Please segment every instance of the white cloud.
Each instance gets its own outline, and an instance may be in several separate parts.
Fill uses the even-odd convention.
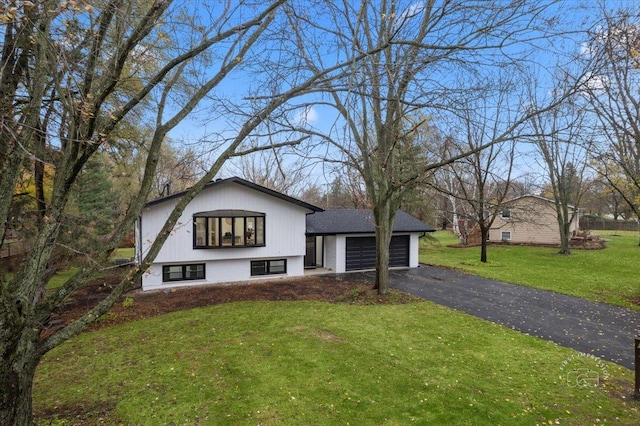
[[[588,88],[586,89],[597,91],[606,89],[610,84],[610,77],[606,75],[602,74],[588,74],[583,78],[581,82]]]
[[[303,110],[297,113],[294,121],[301,125],[309,124],[313,124],[317,122],[319,115],[316,109],[311,106],[308,106]]]

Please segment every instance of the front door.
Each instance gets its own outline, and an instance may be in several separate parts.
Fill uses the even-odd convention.
[[[316,257],[316,236],[306,236],[306,251],[304,261],[304,268],[314,268],[317,266]]]

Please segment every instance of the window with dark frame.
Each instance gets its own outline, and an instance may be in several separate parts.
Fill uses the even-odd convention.
[[[502,231],[501,234],[501,240],[506,241],[512,240],[511,239],[511,232],[509,231]]]
[[[265,246],[265,213],[243,211],[221,210],[220,211],[206,212],[195,214],[193,218],[194,235],[193,248],[199,248],[249,247]]]
[[[169,265],[163,265],[163,282],[182,281],[192,280],[205,279],[205,263],[200,263],[198,264],[191,264]]]
[[[265,260],[251,261],[251,276],[271,275],[280,274],[285,274],[287,271],[287,264],[286,259],[279,259],[275,260]]]

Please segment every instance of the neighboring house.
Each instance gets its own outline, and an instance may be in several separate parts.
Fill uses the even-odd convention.
[[[375,230],[373,214],[370,210],[339,209],[313,213],[307,217],[307,251],[306,266],[322,266],[337,272],[342,272],[358,270],[375,269],[376,259]],[[419,263],[419,237],[435,230],[407,213],[399,210],[396,214],[390,247],[389,260],[389,267],[417,267]]]
[[[525,195],[505,202],[501,212],[496,218],[489,231],[489,241],[506,241],[516,243],[547,244],[560,244],[560,236],[555,205],[554,201],[543,197],[532,195]],[[572,235],[578,231],[579,215],[577,211],[571,224],[570,229]],[[570,205],[570,211],[576,208]]]
[[[316,219],[331,212],[242,179],[236,177],[211,181],[188,205],[155,259],[142,278],[142,289],[146,290],[227,282],[243,281],[268,275],[281,276],[302,276],[306,267],[325,267],[337,272],[353,269],[354,262],[348,260],[347,255],[370,256],[371,239],[374,235],[369,213],[362,214],[357,211],[343,211],[337,215],[343,219],[325,232],[312,232],[307,235],[307,227]],[[140,262],[149,249],[178,200],[186,192],[179,192],[146,204],[136,224],[136,261]],[[403,260],[396,263],[403,266],[417,266],[417,239],[421,233],[434,230],[401,211],[397,220],[401,226],[393,230],[398,233],[398,251],[406,250]],[[361,270],[376,266],[368,261],[360,261]],[[357,219],[343,212],[358,213]]]

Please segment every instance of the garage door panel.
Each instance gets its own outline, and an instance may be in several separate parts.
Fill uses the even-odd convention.
[[[376,262],[376,252],[375,237],[348,237],[346,240],[346,271],[354,270],[371,269],[375,268]],[[389,259],[389,263],[392,267],[409,265],[409,236],[398,236],[392,238],[390,246]]]
[[[350,237],[346,239],[346,270],[355,270],[375,268],[376,258],[375,237]]]
[[[409,266],[409,236],[398,236],[392,238],[390,246],[389,261],[390,266],[394,267],[399,266]]]

